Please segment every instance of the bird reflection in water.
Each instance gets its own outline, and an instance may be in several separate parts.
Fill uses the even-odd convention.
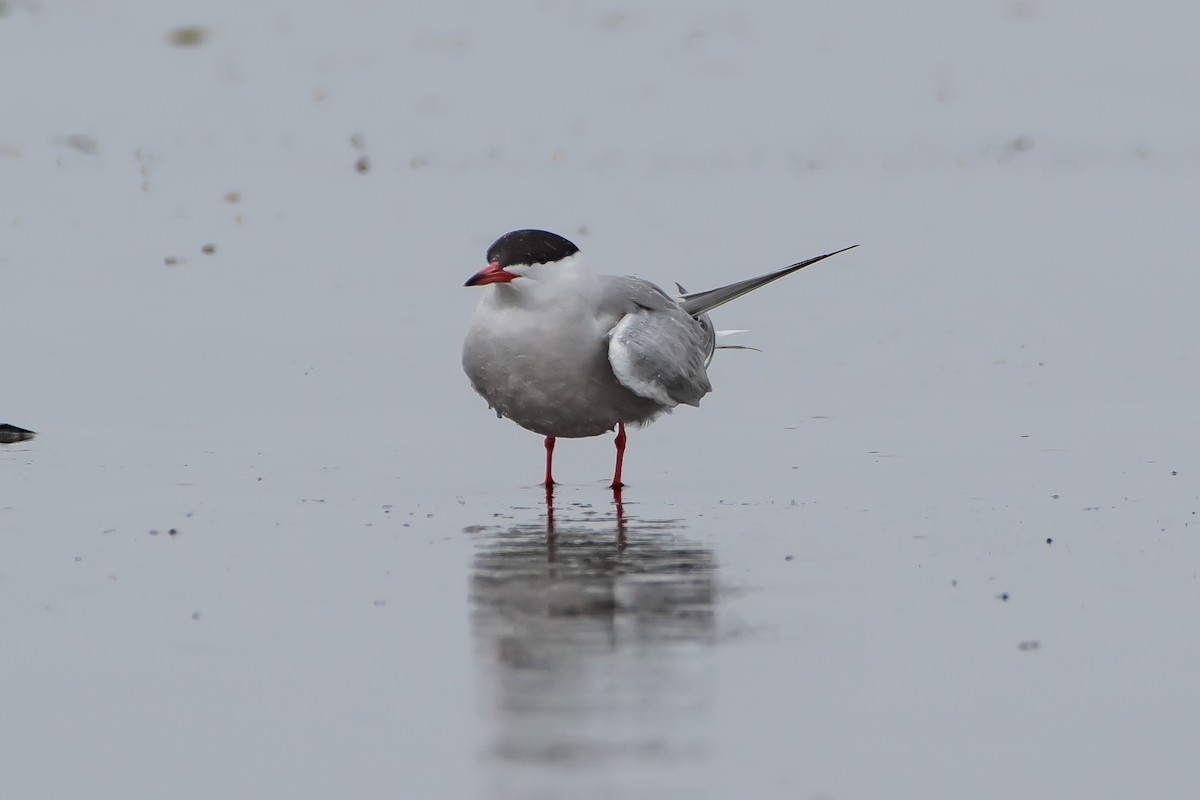
[[[609,510],[578,503],[556,510],[552,493],[547,495],[546,517],[488,531],[474,560],[472,584],[473,628],[483,669],[485,702],[494,724],[490,750],[502,775],[518,781],[536,771],[541,786],[553,776],[538,767],[573,767],[552,771],[556,781],[600,769],[591,777],[617,781],[613,767],[636,763],[685,762],[705,755],[703,734],[713,686],[711,648],[714,639],[715,565],[712,551],[684,538],[680,520],[628,517],[618,491]],[[524,790],[513,785],[514,797]]]

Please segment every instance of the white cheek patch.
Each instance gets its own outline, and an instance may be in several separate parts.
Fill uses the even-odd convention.
[[[532,264],[513,264],[502,267],[505,271],[519,277],[529,277],[536,280],[566,280],[575,278],[581,273],[577,255],[573,255],[556,262]]]

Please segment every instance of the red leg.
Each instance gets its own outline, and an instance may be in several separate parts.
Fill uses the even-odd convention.
[[[556,439],[552,436],[546,436],[544,444],[546,451],[546,468],[544,485],[546,489],[551,489],[554,485],[554,481],[552,475],[552,461],[554,448]]]
[[[609,488],[616,490],[620,490],[624,484],[621,479],[624,453],[626,441],[626,435],[623,423],[618,423],[618,432],[615,440],[615,444],[617,451],[616,463],[613,482]]]

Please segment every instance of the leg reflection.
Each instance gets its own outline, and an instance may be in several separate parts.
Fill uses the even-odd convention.
[[[548,555],[548,561],[553,561],[554,548],[557,538],[555,515],[554,490],[553,486],[547,486],[545,495],[546,517],[545,531]],[[613,489],[613,502],[615,509],[616,539],[619,552],[627,548],[627,524],[621,488]]]
[[[546,513],[546,559],[548,563],[553,563],[555,559],[556,549],[556,534],[554,514],[554,507],[553,486],[547,485],[545,500],[547,510]]]
[[[627,527],[622,499],[622,491],[619,485],[613,491],[613,495],[616,512],[617,540],[619,550],[624,550],[627,545]]]

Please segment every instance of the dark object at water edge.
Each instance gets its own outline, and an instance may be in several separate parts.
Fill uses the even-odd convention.
[[[11,444],[31,439],[35,436],[35,432],[12,425],[8,424],[0,424],[0,444]]]

